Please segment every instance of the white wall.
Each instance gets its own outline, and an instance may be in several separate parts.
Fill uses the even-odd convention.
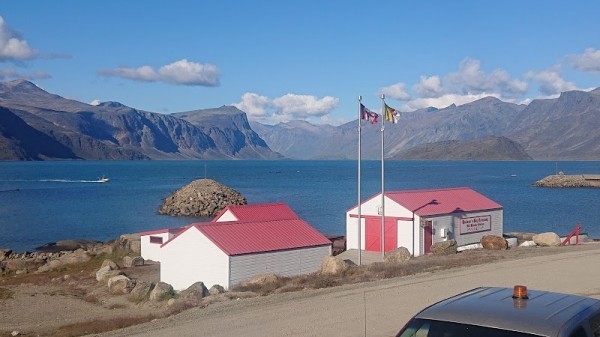
[[[231,287],[235,286],[246,280],[255,276],[267,273],[273,273],[283,276],[291,276],[311,273],[319,270],[324,257],[331,255],[331,245],[324,246],[301,248],[282,251],[269,252],[254,254],[236,255],[230,257],[231,266],[230,270],[231,274],[229,285]]]
[[[163,246],[160,268],[160,281],[171,284],[175,290],[184,290],[195,282],[202,281],[208,289],[217,283],[227,289],[229,276],[229,256],[223,252],[193,226],[181,234],[167,245]]]
[[[145,260],[160,261],[161,255],[162,252],[160,248],[161,244],[155,243],[150,243],[150,236],[157,237],[161,237],[164,243],[168,241],[172,236],[168,231],[164,231],[166,232],[140,236],[141,246],[141,255]]]
[[[238,220],[233,214],[230,210],[226,210],[216,221],[217,222],[234,221],[238,221]]]

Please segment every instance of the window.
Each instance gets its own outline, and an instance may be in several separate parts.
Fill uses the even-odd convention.
[[[154,236],[150,236],[150,243],[155,244],[161,244],[163,243],[163,239],[162,237]]]
[[[474,325],[450,322],[419,319],[414,319],[408,324],[406,328],[397,335],[397,337],[483,337],[532,337],[536,335],[514,331],[485,327]]]
[[[587,337],[587,335],[584,328],[581,326],[580,326],[570,334],[569,337]]]

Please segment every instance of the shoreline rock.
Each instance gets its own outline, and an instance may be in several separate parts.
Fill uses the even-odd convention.
[[[562,188],[600,188],[600,175],[565,175],[564,173],[560,173],[556,175],[551,175],[544,177],[544,178],[533,183],[533,186],[539,187]]]

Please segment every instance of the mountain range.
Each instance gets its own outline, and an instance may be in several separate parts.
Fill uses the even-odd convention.
[[[250,127],[245,113],[232,107],[214,110],[200,110],[187,113],[169,115],[138,110],[116,102],[105,102],[98,105],[91,105],[50,94],[28,81],[18,80],[0,84],[0,160],[94,159],[280,159],[281,155],[271,150]]]
[[[392,159],[467,160],[492,160],[494,151],[500,154],[496,160],[511,160],[532,158],[536,160],[600,160],[600,88],[590,91],[574,91],[564,92],[556,99],[535,99],[528,105],[505,102],[493,97],[487,97],[461,106],[451,105],[443,109],[429,108],[408,112],[402,112],[398,124],[385,123],[385,157]],[[339,126],[318,125],[297,121],[268,125],[250,122],[252,127],[272,149],[287,157],[297,159],[357,159],[358,124],[356,120]],[[381,155],[381,124],[363,122],[361,127],[362,141],[362,159],[379,159]],[[439,150],[422,152],[427,148],[443,147],[446,151]],[[448,146],[453,148],[450,153]]]
[[[117,102],[105,102],[98,105],[90,105],[46,92],[31,82],[18,80],[0,83],[0,160],[109,159],[357,159],[358,119],[338,126],[313,124],[299,120],[271,125],[249,122],[245,113],[232,106],[166,114],[155,113],[136,109]],[[443,109],[429,108],[402,113],[398,124],[385,124],[385,157],[395,160],[600,160],[600,88],[590,91],[564,91],[558,98],[533,100],[530,104],[515,104],[488,97],[461,106],[451,105]],[[362,121],[362,159],[379,159],[381,155],[381,123],[373,125]]]

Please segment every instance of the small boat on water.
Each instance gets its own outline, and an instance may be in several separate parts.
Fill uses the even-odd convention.
[[[98,181],[98,182],[103,183],[107,183],[109,180],[109,178],[102,176],[104,177],[99,178]]]

